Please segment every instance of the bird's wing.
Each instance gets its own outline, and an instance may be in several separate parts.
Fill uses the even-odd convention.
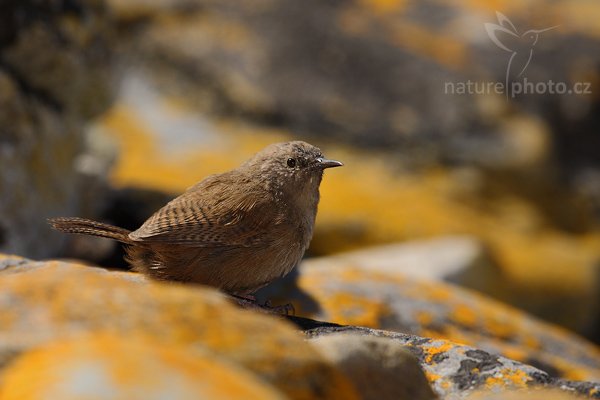
[[[515,48],[515,43],[517,43],[520,37],[517,33],[512,31],[504,26],[499,25],[490,23],[485,23],[484,27],[493,43],[500,48],[504,50],[509,52],[513,52]]]
[[[129,235],[133,240],[144,243],[160,243],[179,244],[197,247],[222,246],[255,246],[267,240],[265,233],[270,230],[276,230],[281,221],[282,214],[276,210],[267,191],[254,185],[250,187],[237,187],[225,179],[210,179],[204,183],[195,186],[159,210],[138,229]]]

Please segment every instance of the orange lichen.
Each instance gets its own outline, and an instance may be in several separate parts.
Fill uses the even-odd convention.
[[[73,377],[80,373],[86,374],[88,384],[102,385],[116,395],[115,399],[126,399],[144,392],[148,395],[158,393],[166,395],[175,391],[185,398],[221,398],[244,399],[248,398],[279,399],[285,397],[255,376],[233,364],[229,364],[208,353],[191,355],[186,349],[143,336],[131,336],[123,337],[113,334],[97,333],[70,340],[56,342],[40,349],[25,353],[12,364],[5,373],[0,395],[2,399],[32,400],[46,398],[74,398],[82,389]],[[171,387],[171,380],[177,380],[178,388]],[[90,396],[94,391],[94,387],[87,389]]]
[[[347,149],[326,149],[328,157],[341,159],[347,163],[345,167],[327,174],[322,185],[322,193],[315,240],[310,248],[317,252],[337,251],[354,248],[358,245],[455,233],[473,234],[488,241],[509,278],[543,287],[585,293],[595,270],[590,267],[599,256],[600,234],[594,233],[580,237],[554,232],[532,236],[528,233],[535,221],[528,213],[535,213],[530,206],[515,198],[497,198],[494,203],[511,202],[520,206],[516,208],[496,208],[497,212],[483,213],[456,197],[456,181],[446,170],[432,170],[414,175],[390,175],[389,161],[384,157],[369,157],[370,163],[364,164],[365,154]],[[267,143],[286,139],[286,133],[274,130],[256,129],[230,123],[214,122],[214,131],[225,138],[209,149],[187,149],[170,156],[162,151],[151,128],[137,117],[134,110],[123,105],[117,105],[100,122],[118,140],[123,152],[113,176],[118,185],[137,185],[174,191],[181,191],[205,175],[233,167]],[[335,230],[330,235],[325,227],[357,228],[357,240]],[[514,225],[506,215],[514,213],[516,209],[520,217]],[[538,273],[543,265],[544,273]]]
[[[532,355],[528,351],[515,345],[508,343],[506,343],[501,346],[501,352],[503,356],[513,360],[524,361],[528,359]]]
[[[431,324],[434,320],[434,316],[429,312],[424,311],[420,311],[415,314],[415,319],[419,322],[420,326],[426,327],[427,325]]]
[[[477,322],[480,315],[476,311],[473,307],[465,304],[459,304],[454,306],[449,316],[452,319],[459,324],[470,327],[474,326]]]
[[[506,301],[536,309],[546,309],[549,302],[560,302],[582,311],[563,315],[561,322],[574,327],[582,326],[585,315],[592,313],[596,289],[596,263],[600,256],[600,233],[596,231],[581,235],[566,233],[546,225],[533,204],[510,193],[499,195],[487,201],[485,208],[475,207],[478,195],[463,184],[452,171],[433,168],[410,174],[399,172],[389,166],[395,163],[390,157],[337,146],[323,146],[327,157],[341,159],[346,165],[342,168],[327,172],[321,188],[321,199],[314,238],[310,249],[313,254],[326,254],[379,243],[452,234],[468,234],[479,238],[487,244],[498,265],[501,279],[479,282],[481,291],[489,291]],[[119,186],[132,185],[149,187],[175,192],[181,191],[206,175],[232,168],[267,143],[293,138],[292,133],[217,120],[208,120],[210,139],[207,146],[187,146],[172,153],[162,150],[157,134],[129,105],[117,104],[100,123],[120,144],[123,151],[113,175],[113,182]],[[511,324],[501,320],[488,319],[482,322],[491,331],[508,336]],[[441,300],[449,294],[433,285],[427,293],[431,300]],[[408,289],[405,294],[412,296],[419,293]]]
[[[137,335],[158,338],[163,341],[186,347],[191,352],[199,344],[227,359],[250,369],[266,379],[292,398],[311,398],[314,394],[314,385],[321,386],[322,390],[331,391],[327,396],[354,397],[354,391],[339,373],[326,363],[312,347],[303,341],[299,333],[282,321],[254,313],[241,311],[226,302],[222,296],[213,290],[170,284],[139,284],[102,270],[52,261],[49,266],[27,272],[2,276],[3,296],[14,299],[17,306],[3,312],[19,315],[18,323],[3,326],[4,335],[14,335],[26,343],[38,343],[52,338],[52,333],[64,338],[83,332],[108,331],[123,337]],[[282,363],[291,367],[282,375],[278,367]],[[310,379],[315,384],[311,387],[299,383]],[[23,330],[28,324],[35,325],[36,329]]]
[[[172,192],[181,192],[207,175],[233,168],[243,161],[247,155],[257,151],[270,143],[283,140],[281,134],[273,130],[266,134],[251,130],[244,130],[245,134],[226,143],[221,143],[220,152],[216,152],[214,146],[209,149],[179,147],[172,153],[165,152],[155,138],[159,135],[142,119],[137,115],[134,109],[124,104],[118,104],[105,114],[101,123],[106,130],[118,143],[124,156],[120,158],[112,176],[113,182],[119,186],[134,185],[151,188],[158,188]],[[215,121],[214,130],[228,130],[229,123]],[[170,107],[167,103],[163,107]],[[169,100],[169,104],[174,102]]]
[[[351,291],[355,285],[395,285],[401,295],[420,301],[427,299],[432,311],[416,311],[414,315],[404,315],[405,319],[413,317],[421,328],[410,333],[432,338],[449,340],[454,343],[480,347],[483,343],[506,357],[527,363],[536,360],[554,366],[562,376],[580,380],[590,380],[600,376],[600,370],[576,361],[580,356],[590,357],[594,354],[600,354],[596,347],[583,341],[579,341],[568,331],[533,320],[514,308],[486,298],[475,292],[454,288],[440,282],[419,282],[389,274],[374,272],[358,268],[329,265],[324,269],[318,261],[313,264],[307,263],[298,283],[302,290],[319,302],[322,308],[318,317],[345,324],[359,323],[374,328],[394,329],[394,310],[389,308],[386,295],[379,296],[375,286],[370,294],[362,296]],[[555,342],[565,344],[559,354],[552,354],[550,350]],[[444,348],[431,351],[426,361],[430,361],[437,352],[449,349],[448,345]],[[441,292],[443,296],[434,295],[437,300],[431,300],[431,293]],[[572,356],[565,352],[571,348]]]
[[[434,356],[444,353],[458,346],[454,343],[447,341],[438,340],[434,342],[430,345],[423,348],[425,355],[425,363],[431,364]]]
[[[503,375],[503,379],[507,380],[516,387],[526,387],[528,382],[532,380],[532,379],[525,371],[505,368],[499,372]]]
[[[452,383],[450,381],[446,380],[445,381],[439,382],[438,386],[442,389],[450,389],[452,385]]]
[[[429,58],[447,67],[454,69],[463,69],[468,61],[468,49],[465,43],[453,38],[446,33],[437,33],[428,28],[404,20],[402,23],[389,26],[391,33],[393,43],[402,48],[410,51],[417,55]]]
[[[408,3],[407,0],[360,0],[359,3],[368,9],[377,14],[387,14],[404,10]]]
[[[380,321],[391,314],[389,307],[383,302],[360,297],[349,293],[336,293],[325,297],[320,298],[320,304],[327,310],[331,321],[342,324],[362,326],[376,328],[380,326]]]
[[[436,374],[426,369],[424,371],[425,375],[429,382],[433,383],[443,378],[442,377],[442,376],[438,374]]]

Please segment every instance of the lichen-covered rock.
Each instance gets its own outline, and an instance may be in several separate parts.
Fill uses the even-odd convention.
[[[114,388],[116,393],[127,396],[133,386],[160,394],[174,378],[183,392],[177,399],[200,390],[227,395],[262,393],[263,398],[326,399],[350,399],[391,392],[411,398],[431,398],[418,369],[404,353],[403,348],[415,355],[437,395],[448,400],[464,398],[477,390],[490,394],[516,389],[549,388],[600,398],[600,384],[558,378],[541,369],[500,356],[497,351],[466,346],[441,338],[430,338],[357,326],[342,326],[294,317],[287,317],[310,338],[308,342],[289,324],[278,318],[237,309],[216,291],[201,287],[149,282],[132,273],[116,272],[64,262],[36,262],[12,256],[1,256],[0,261],[0,323],[3,328],[0,337],[0,394],[17,399],[38,399],[39,393],[56,393],[58,397],[67,399],[85,374],[86,382],[99,382],[103,388]],[[537,349],[536,356],[548,355],[557,364],[540,365],[545,369],[556,367],[557,376],[594,378],[594,369],[591,365],[600,359],[594,347],[542,323],[529,320],[514,310],[502,309],[479,296],[458,291],[453,297],[448,288],[407,282],[400,288],[397,279],[388,275],[378,277],[402,290],[427,291],[432,298],[450,304],[445,311],[450,314],[459,301],[477,300],[481,305],[477,312],[495,312],[496,327],[520,319],[506,328],[525,327],[529,333],[503,331],[506,342],[519,340]],[[345,306],[331,318],[347,315],[361,321],[361,295],[341,296]],[[354,271],[351,278],[362,279],[361,287],[377,290],[391,301],[392,296],[385,285],[377,284]],[[340,281],[335,270],[328,278],[333,298]],[[462,327],[484,331],[486,325],[473,322]],[[409,321],[415,314],[410,305],[402,310]],[[212,371],[194,380],[194,373],[202,373],[209,363]],[[400,316],[392,313],[386,315],[392,325]],[[431,312],[433,307],[422,301],[418,307]],[[448,323],[447,336],[459,330]],[[314,279],[317,289],[312,295],[317,295],[323,284]],[[494,341],[479,339],[484,348]],[[222,385],[232,379],[239,385]],[[333,306],[322,297],[324,307]],[[435,326],[429,326],[429,333],[435,333]],[[398,308],[399,304],[390,301],[390,306]],[[378,387],[368,388],[368,382]]]
[[[251,399],[280,400],[288,398],[262,381],[252,373],[209,353],[203,354],[199,351],[192,355],[182,347],[143,337],[96,333],[72,339],[53,342],[43,347],[26,352],[3,369],[0,396],[3,400],[35,400],[52,399],[71,400],[94,399],[129,400],[157,400],[162,399],[185,400],[212,399]]]
[[[444,340],[426,338],[405,334],[358,327],[327,326],[311,328],[304,332],[312,339],[336,333],[349,333],[386,338],[406,347],[417,357],[427,377],[440,398],[449,400],[462,399],[477,391],[487,394],[533,388],[555,388],[571,393],[575,392],[593,398],[600,398],[600,383],[567,381],[553,378],[545,372],[533,367],[481,350]]]
[[[403,275],[430,280],[437,280],[453,282],[463,286],[488,286],[482,280],[493,280],[502,279],[498,269],[485,246],[478,240],[472,237],[464,236],[451,236],[430,239],[409,241],[400,243],[375,246],[336,254],[326,257],[315,258],[310,261],[311,266],[317,265],[321,268],[327,268],[327,266],[348,265],[368,271],[394,274],[400,271]]]
[[[113,27],[109,14],[101,0],[51,1],[47,2],[8,0],[0,3],[0,194],[0,250],[31,256],[47,256],[57,252],[61,237],[45,235],[49,232],[45,222],[46,217],[64,214],[84,214],[94,211],[98,200],[95,179],[106,172],[108,159],[94,152],[85,142],[84,125],[90,118],[97,115],[109,105],[113,90],[113,73],[111,51]]]
[[[321,185],[321,198],[314,237],[309,250],[313,255],[331,254],[385,243],[412,240],[432,240],[459,257],[473,257],[474,266],[452,281],[491,295],[505,302],[581,333],[593,335],[600,321],[599,282],[600,232],[578,235],[550,226],[533,204],[511,193],[496,193],[492,199],[484,197],[486,177],[475,169],[433,170],[407,173],[395,169],[396,160],[388,155],[347,148],[317,141],[329,157],[343,160],[346,166],[330,173]],[[127,77],[118,102],[99,122],[98,129],[106,132],[119,143],[123,153],[112,175],[112,183],[119,187],[141,187],[176,195],[206,176],[233,168],[269,143],[294,139],[292,132],[217,119],[195,113],[178,98],[166,96],[148,79],[139,74]],[[158,200],[130,197],[133,201],[119,201],[106,217],[110,222],[120,217],[123,225],[135,229],[169,198],[164,196]],[[437,246],[431,250],[423,241],[420,247],[441,268],[450,258],[438,262]],[[452,244],[444,237],[460,235],[474,238]],[[577,209],[577,204],[562,203],[565,208]],[[457,255],[457,245],[465,252]],[[430,271],[429,265],[418,270]]]
[[[479,198],[484,177],[476,170],[434,170],[418,173],[402,173],[394,170],[394,160],[388,156],[323,144],[317,142],[330,157],[343,160],[346,164],[323,180],[315,234],[309,250],[313,255],[321,255],[389,242],[424,239],[444,241],[446,235],[466,234],[477,239],[475,243],[461,245],[466,255],[481,252],[484,259],[473,261],[476,266],[454,281],[488,294],[581,333],[593,334],[598,322],[600,305],[596,293],[600,290],[597,263],[600,258],[600,234],[574,235],[549,226],[532,204],[510,194],[494,196],[491,204]],[[151,83],[137,76],[127,78],[119,103],[100,121],[100,128],[110,134],[122,147],[122,155],[112,175],[112,182],[119,187],[143,187],[176,195],[206,176],[233,168],[268,143],[293,139],[291,132],[245,125],[199,116],[176,99],[162,95]],[[140,205],[121,201],[113,208],[117,211],[107,216],[108,220],[121,216],[123,224],[135,229],[166,201],[137,199]],[[429,248],[423,253],[434,254]]]
[[[346,334],[321,335],[310,341],[353,382],[359,392],[361,399],[369,400],[393,399],[400,400],[432,400],[436,398],[415,357],[402,345],[396,341],[389,340],[373,336]]]
[[[129,48],[146,70],[153,70],[156,78],[188,94],[195,104],[214,111],[287,126],[314,135],[327,135],[364,144],[409,144],[412,151],[402,156],[421,161],[433,158],[473,163],[493,168],[526,170],[550,162],[553,142],[570,144],[559,151],[568,159],[583,164],[576,154],[585,153],[585,159],[597,165],[593,158],[595,141],[592,127],[599,122],[593,111],[596,104],[593,95],[558,94],[509,97],[493,91],[469,95],[448,91],[445,84],[459,82],[504,83],[509,54],[496,46],[486,32],[484,23],[498,23],[496,10],[506,14],[521,32],[558,25],[562,28],[542,34],[530,66],[523,77],[510,76],[512,81],[525,77],[532,83],[555,81],[571,85],[579,81],[590,82],[596,88],[599,41],[596,27],[591,22],[600,15],[600,7],[585,0],[556,4],[536,3],[517,7],[512,4],[441,4],[434,2],[349,1],[341,3],[274,1],[217,2],[202,0],[166,0],[150,3],[137,0],[109,0],[117,17],[131,35],[122,38],[133,43]],[[527,107],[511,107],[512,102]],[[530,185],[542,185],[534,180]]]
[[[507,100],[503,95],[445,95],[444,84],[468,81],[503,82],[509,54],[495,45],[486,32],[484,23],[497,23],[496,10],[505,14],[522,30],[561,25],[542,36],[526,75],[529,81],[592,82],[594,94],[600,80],[596,67],[600,44],[592,19],[600,15],[600,7],[585,0],[557,4],[533,3],[518,7],[511,3],[448,5],[429,0],[417,2],[364,1],[332,2],[307,1],[300,6],[291,1],[245,1],[165,0],[150,3],[137,0],[109,0],[121,28],[120,42],[135,61],[132,76],[143,75],[159,87],[168,110],[157,114],[156,100],[140,89],[138,103],[121,103],[105,120],[121,140],[126,156],[115,174],[115,181],[178,191],[202,177],[236,165],[242,148],[246,156],[267,142],[308,134],[309,140],[379,145],[389,157],[366,152],[348,160],[341,178],[324,182],[319,221],[312,251],[319,255],[363,246],[441,235],[469,234],[478,238],[490,249],[499,269],[493,275],[470,286],[587,336],[598,335],[600,308],[598,297],[599,230],[597,220],[600,175],[597,161],[597,101],[593,95],[529,95]],[[434,168],[421,170],[396,168],[405,161]],[[231,127],[242,121],[246,136],[230,135]],[[192,105],[194,112],[184,113],[181,104]],[[150,153],[157,166],[148,166],[146,155]],[[179,141],[184,152],[171,154]],[[148,140],[149,130],[159,138]],[[125,87],[136,79],[126,78]]]
[[[533,389],[529,390],[524,390],[508,391],[500,393],[492,393],[484,391],[480,392],[476,392],[466,398],[469,400],[537,400],[541,399],[548,400],[581,400],[582,398],[581,394],[576,392],[570,393],[568,391],[553,389],[555,390],[543,389]]]
[[[326,398],[353,399],[356,395],[352,385],[288,324],[278,319],[236,308],[221,294],[208,288],[170,284],[147,283],[131,273],[117,272],[56,261],[34,263],[15,259],[16,266],[7,265],[0,274],[0,366],[6,366],[23,352],[43,346],[58,339],[68,339],[85,333],[106,332],[123,337],[144,337],[174,345],[193,356],[198,349],[201,356],[207,350],[224,359],[246,368],[291,398],[298,399]]]
[[[351,262],[324,265],[316,259],[306,261],[300,266],[295,284],[283,289],[286,293],[285,300],[292,300],[298,314],[346,325],[357,325],[464,343],[488,352],[533,365],[547,372],[551,376],[577,380],[600,380],[600,350],[593,344],[561,328],[550,325],[511,307],[490,299],[480,294],[439,282],[419,280],[398,273],[370,271],[352,266]]]

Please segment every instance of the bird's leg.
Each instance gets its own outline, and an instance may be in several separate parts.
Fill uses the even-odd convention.
[[[256,297],[252,295],[232,295],[232,296],[243,300],[247,300],[247,301],[256,303],[257,301]]]
[[[295,310],[292,304],[288,304],[277,306],[272,306],[271,301],[267,300],[264,304],[259,304],[254,295],[245,295],[229,294],[235,300],[237,304],[243,308],[253,309],[259,311],[272,313],[284,315],[295,315]]]

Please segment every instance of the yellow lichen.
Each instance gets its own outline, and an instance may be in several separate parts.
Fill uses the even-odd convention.
[[[516,288],[529,288],[528,296],[532,296],[539,289],[541,298],[551,291],[555,293],[575,293],[582,299],[593,296],[591,283],[595,281],[595,261],[600,259],[600,233],[594,232],[584,235],[571,235],[547,228],[533,235],[529,234],[538,222],[537,213],[530,205],[515,197],[505,196],[496,198],[489,210],[484,212],[472,206],[456,193],[460,186],[449,171],[433,169],[412,175],[390,173],[389,160],[384,156],[368,156],[358,151],[338,147],[324,149],[329,157],[342,159],[346,167],[328,173],[322,184],[322,194],[315,236],[310,249],[317,254],[356,248],[356,246],[448,234],[472,234],[486,241],[497,258],[507,280],[514,280]],[[170,156],[162,151],[151,128],[125,105],[117,105],[100,122],[116,138],[122,149],[122,155],[112,178],[117,185],[135,185],[156,188],[176,192],[182,191],[206,175],[231,168],[268,143],[289,138],[288,133],[275,130],[259,129],[232,123],[213,121],[213,128],[223,139],[208,148],[188,148]],[[366,156],[370,163],[363,163]],[[519,218],[512,218],[516,212]]]
[[[408,2],[405,0],[360,0],[360,4],[371,10],[377,14],[386,14],[392,12],[397,12],[403,10],[407,6]]]
[[[433,383],[443,378],[442,377],[442,376],[429,371],[427,369],[424,371],[426,378],[427,378],[429,382]]]
[[[191,353],[199,344],[228,360],[252,370],[293,398],[312,398],[316,387],[321,386],[323,390],[331,391],[327,396],[354,397],[354,389],[333,367],[329,366],[295,329],[282,321],[262,315],[236,309],[215,291],[199,287],[188,287],[174,284],[136,283],[117,275],[93,268],[58,262],[49,262],[48,266],[28,272],[1,276],[4,297],[15,299],[15,305],[2,313],[19,315],[11,324],[2,326],[4,336],[15,335],[22,343],[38,343],[46,341],[56,335],[65,338],[81,332],[106,331],[124,337],[135,335],[158,338],[163,341],[186,347]],[[283,364],[290,367],[283,375],[279,367]],[[36,329],[22,329],[27,324],[35,324]],[[310,379],[314,385],[298,384]]]
[[[184,348],[144,336],[129,336],[125,337],[100,332],[70,340],[59,341],[36,350],[25,353],[9,366],[4,374],[3,384],[0,388],[0,398],[7,400],[40,400],[46,398],[74,399],[83,392],[95,397],[97,388],[91,387],[82,389],[74,377],[83,373],[88,384],[105,386],[100,390],[107,390],[114,394],[114,399],[129,399],[161,393],[165,396],[178,394],[177,398],[185,399],[206,398],[220,398],[243,399],[251,398],[272,399],[284,399],[283,395],[267,385],[256,376],[238,366],[228,363],[209,353],[192,355]],[[178,383],[177,388],[171,385],[175,379]]]
[[[434,356],[440,354],[447,352],[457,346],[456,344],[448,341],[444,341],[438,340],[440,341],[432,342],[436,344],[424,347],[423,348],[425,356],[425,361],[427,364],[431,364]]]
[[[349,293],[337,293],[320,299],[320,303],[327,311],[332,320],[344,324],[377,328],[380,324],[380,320],[391,314],[388,306],[383,302],[360,297]]]
[[[472,327],[478,322],[479,314],[474,310],[472,306],[470,307],[464,304],[461,304],[454,306],[449,316],[449,317],[458,323],[465,326]]]

